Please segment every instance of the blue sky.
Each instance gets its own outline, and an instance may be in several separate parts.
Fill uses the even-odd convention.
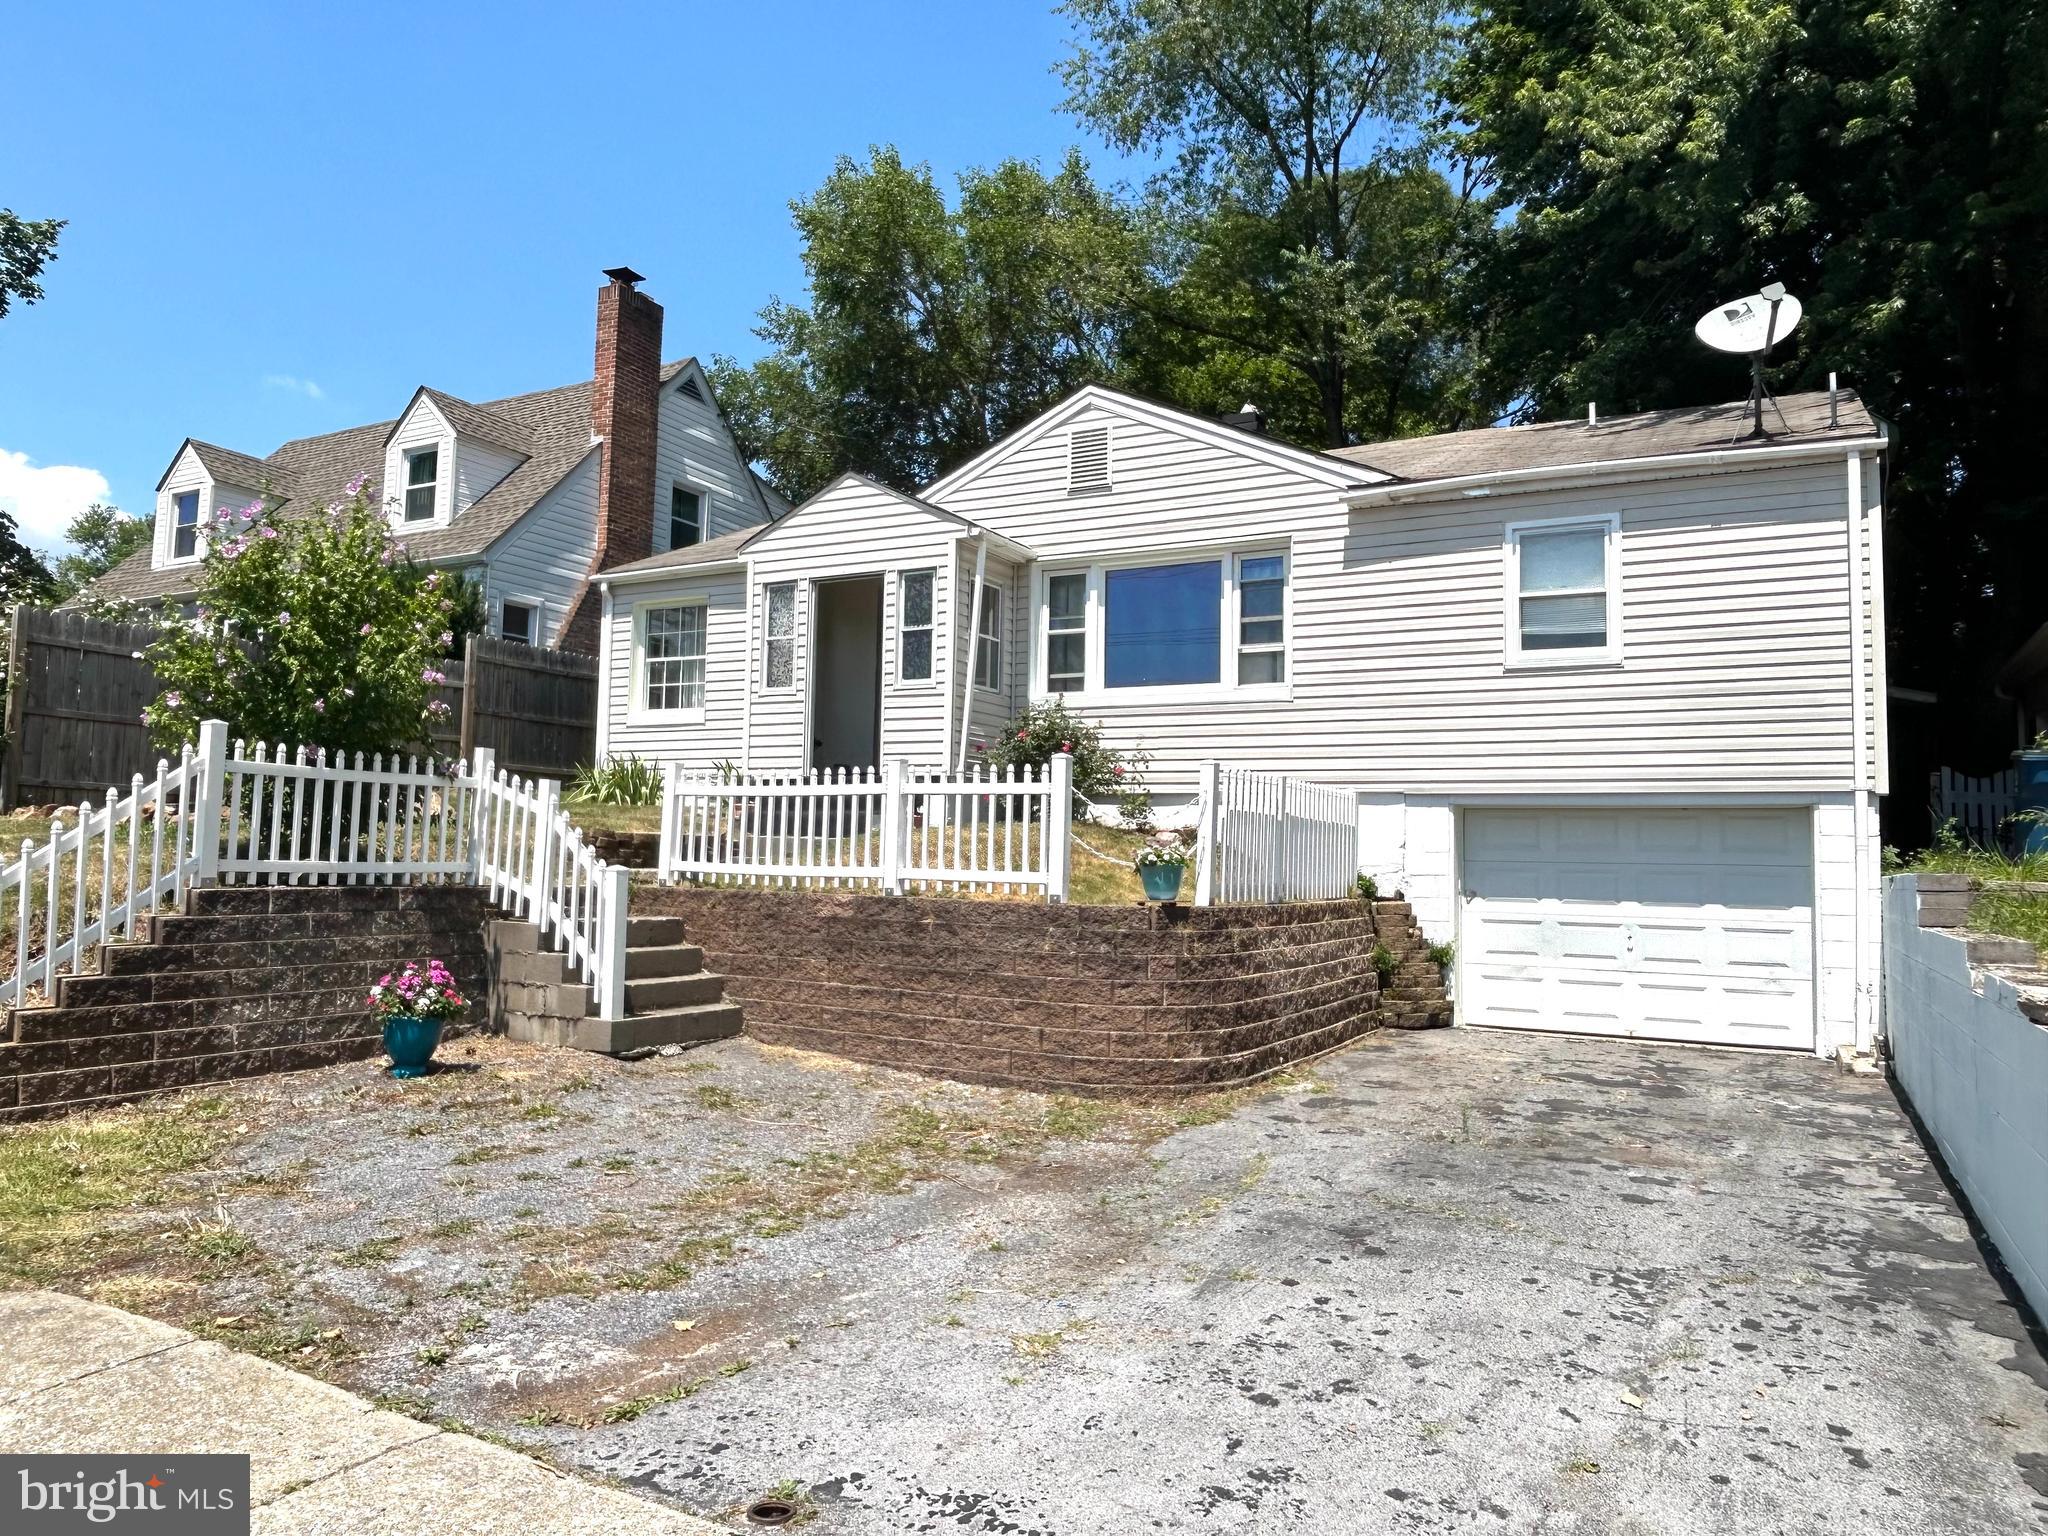
[[[0,494],[33,544],[52,546],[71,511],[96,497],[147,513],[156,481],[187,434],[262,455],[283,440],[393,416],[420,382],[479,400],[588,378],[599,269],[628,263],[666,308],[666,353],[757,355],[751,320],[770,295],[801,296],[801,265],[786,205],[819,185],[838,155],[890,142],[943,177],[1014,154],[1050,160],[1080,142],[1106,177],[1124,172],[1057,107],[1067,27],[1044,0],[569,7],[558,4],[64,5],[38,0],[9,15],[8,113],[0,150],[0,207],[69,221],[41,303],[0,318]]]

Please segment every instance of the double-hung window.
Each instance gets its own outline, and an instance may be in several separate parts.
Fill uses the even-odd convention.
[[[764,587],[763,670],[763,686],[768,689],[789,689],[795,686],[794,667],[796,639],[796,589],[794,583],[776,583]]]
[[[1594,518],[1509,526],[1507,530],[1507,655],[1510,663],[1557,664],[1615,659],[1619,655],[1617,557],[1617,520],[1610,515]]]
[[[981,587],[981,602],[976,640],[974,671],[974,684],[983,690],[1000,691],[1002,684],[1002,648],[1003,590],[997,586],[985,583]]]
[[[935,571],[925,569],[901,572],[898,580],[897,647],[897,681],[902,682],[929,682],[933,675],[934,600]]]
[[[674,712],[704,708],[705,628],[706,610],[701,603],[651,607],[643,611],[643,708],[649,712]]]
[[[682,549],[702,542],[704,535],[703,517],[704,501],[702,493],[689,486],[678,483],[672,486],[669,526],[669,548]]]
[[[1052,693],[1079,692],[1086,688],[1088,647],[1087,622],[1089,576],[1087,572],[1070,572],[1051,575],[1046,582],[1045,690]]]
[[[530,645],[538,645],[538,606],[534,602],[508,598],[502,601],[500,634],[503,639]]]
[[[405,455],[406,484],[403,515],[406,522],[429,520],[435,516],[438,475],[438,450],[433,447],[411,451]]]
[[[173,559],[195,558],[198,552],[200,492],[194,490],[177,493],[173,499],[174,518],[173,533]]]
[[[1219,690],[1280,687],[1288,683],[1289,560],[1285,550],[1260,550],[1052,571],[1045,576],[1040,622],[1037,685],[1046,693],[1101,694],[1106,700],[1124,689]]]

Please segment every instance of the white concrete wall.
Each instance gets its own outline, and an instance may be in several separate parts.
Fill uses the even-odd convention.
[[[2048,1316],[2048,1032],[2019,1012],[2014,988],[1997,975],[1971,972],[1964,939],[1918,925],[1918,892],[1913,876],[1895,876],[1884,881],[1884,1018],[1897,1080],[2037,1316]]]

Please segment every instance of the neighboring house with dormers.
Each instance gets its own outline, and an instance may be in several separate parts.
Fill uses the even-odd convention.
[[[660,362],[662,307],[637,290],[638,275],[620,267],[600,292],[594,380],[477,404],[423,384],[390,420],[286,443],[264,458],[190,438],[179,447],[157,488],[154,541],[93,583],[89,595],[156,605],[188,601],[218,512],[268,497],[287,519],[326,506],[360,475],[372,481],[409,553],[424,563],[463,571],[482,582],[491,633],[537,645],[590,651],[597,639],[597,613],[588,582],[596,570],[762,526],[787,507],[741,460],[697,361]]]
[[[1254,414],[1213,421],[1098,387],[1085,389],[913,496],[847,474],[774,523],[606,569],[599,748],[704,770],[728,760],[756,772],[969,763],[1023,704],[1061,697],[1119,750],[1149,752],[1148,784],[1164,818],[1187,817],[1205,758],[1351,789],[1358,803],[1360,869],[1409,897],[1427,934],[1456,944],[1458,1011],[1464,1022],[1816,1050],[1872,1044],[1879,929],[1876,799],[1887,787],[1880,531],[1885,433],[1852,395],[1785,397],[1768,441],[1746,441],[1742,405],[1489,429],[1310,453],[1261,436]]]

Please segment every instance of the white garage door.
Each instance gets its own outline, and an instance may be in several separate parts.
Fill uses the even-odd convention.
[[[1468,809],[1462,816],[1461,1016],[1467,1023],[1730,1044],[1811,1048],[1814,1040],[1812,832],[1805,810],[1647,810],[1617,809]]]

